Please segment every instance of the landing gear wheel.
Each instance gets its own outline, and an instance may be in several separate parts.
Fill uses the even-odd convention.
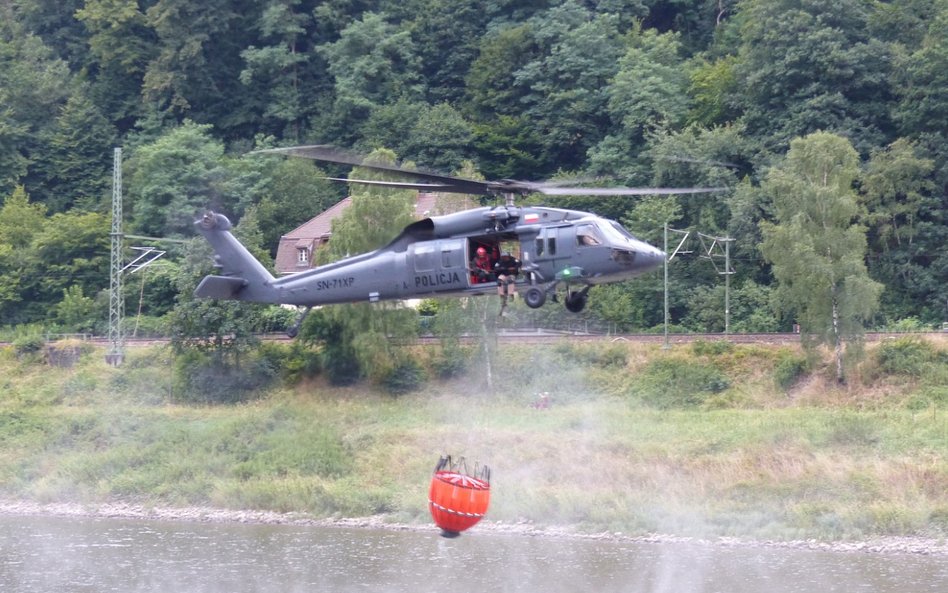
[[[303,323],[305,319],[311,310],[312,307],[306,307],[300,314],[297,318],[295,322],[291,327],[287,328],[286,333],[289,338],[295,338],[298,334]]]
[[[579,313],[585,308],[587,301],[587,297],[584,292],[580,292],[567,297],[565,301],[565,306],[567,310],[573,313]]]
[[[524,301],[529,308],[540,308],[546,301],[546,292],[537,287],[531,287],[524,293]]]

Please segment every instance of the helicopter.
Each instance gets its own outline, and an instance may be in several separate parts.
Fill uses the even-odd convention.
[[[318,145],[259,150],[255,153],[285,155],[396,173],[415,179],[411,182],[328,178],[335,181],[421,191],[504,197],[503,206],[483,206],[443,215],[429,216],[408,225],[387,246],[277,279],[231,234],[232,224],[225,215],[208,210],[194,224],[213,248],[219,273],[206,276],[194,291],[196,297],[301,306],[307,309],[320,305],[436,297],[468,297],[496,292],[496,283],[478,275],[471,262],[480,248],[497,258],[502,246],[515,245],[521,256],[520,274],[515,283],[527,307],[538,308],[563,293],[566,310],[577,313],[585,308],[591,286],[620,282],[651,271],[664,263],[665,252],[629,234],[619,223],[589,212],[551,207],[516,205],[516,197],[530,194],[602,196],[706,193],[721,188],[691,188],[569,187],[559,183],[510,180],[482,181],[373,163],[330,146]]]

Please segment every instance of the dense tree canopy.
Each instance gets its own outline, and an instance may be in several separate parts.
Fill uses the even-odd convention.
[[[98,294],[108,287],[108,206],[113,146],[125,147],[126,230],[152,236],[191,236],[193,215],[209,205],[239,221],[252,212],[264,251],[274,252],[280,236],[344,196],[345,189],[320,178],[346,176],[346,169],[247,155],[254,147],[331,143],[367,153],[383,147],[420,166],[450,173],[469,163],[488,178],[608,177],[609,183],[728,186],[726,194],[598,201],[577,197],[547,202],[607,214],[650,241],[660,242],[662,225],[733,239],[733,327],[788,330],[793,318],[771,307],[771,296],[788,288],[776,257],[762,258],[760,246],[794,254],[807,240],[790,232],[775,243],[774,225],[785,226],[774,183],[794,170],[786,156],[797,139],[823,133],[848,141],[855,150],[848,183],[857,205],[853,223],[864,229],[865,250],[855,257],[882,288],[878,310],[866,322],[880,327],[910,317],[929,325],[948,320],[948,250],[948,0],[528,0],[293,0],[184,2],[180,0],[11,0],[0,7],[0,326],[30,322],[78,326],[81,315],[99,315]],[[672,323],[683,328],[720,330],[720,276],[701,261],[684,257],[671,268]],[[660,277],[654,275],[621,286],[596,288],[583,317],[625,330],[652,328],[661,322]],[[166,277],[150,295],[168,301],[171,284]],[[174,303],[155,303],[144,309],[167,313]],[[341,240],[338,249],[358,248]]]

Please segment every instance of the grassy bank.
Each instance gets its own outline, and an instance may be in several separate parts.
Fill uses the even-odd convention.
[[[39,357],[18,357],[10,347],[0,352],[0,498],[88,502],[123,501],[159,505],[210,505],[224,508],[299,511],[322,517],[383,514],[398,522],[427,522],[427,486],[434,463],[443,452],[489,464],[493,470],[490,519],[573,526],[584,531],[660,532],[686,535],[840,539],[880,535],[948,536],[948,356],[944,342],[874,346],[845,388],[831,383],[832,370],[819,361],[808,361],[795,348],[704,344],[663,349],[644,345],[583,346],[566,342],[555,347],[509,348],[496,366],[494,392],[486,390],[479,372],[447,383],[429,381],[422,391],[397,397],[364,388],[329,388],[321,378],[273,388],[254,401],[236,405],[185,406],[174,392],[169,351],[160,348],[133,350],[126,364],[116,369],[104,365],[102,351],[88,351],[70,368],[53,368]],[[532,407],[538,391],[550,391],[553,404],[548,410]]]

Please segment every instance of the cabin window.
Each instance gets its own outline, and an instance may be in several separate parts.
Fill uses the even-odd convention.
[[[437,261],[435,251],[433,247],[426,245],[416,245],[414,249],[414,268],[416,272],[426,272],[434,270]]]
[[[298,254],[298,264],[304,265],[308,263],[309,259],[308,249],[304,247],[297,250]]]
[[[442,268],[446,269],[453,268],[459,268],[464,266],[462,243],[454,243],[442,246]]]
[[[548,250],[550,256],[556,256],[556,241],[555,237],[548,237]]]
[[[538,256],[542,256],[544,252],[544,240],[541,238],[537,238],[535,242],[536,248],[536,255]]]

